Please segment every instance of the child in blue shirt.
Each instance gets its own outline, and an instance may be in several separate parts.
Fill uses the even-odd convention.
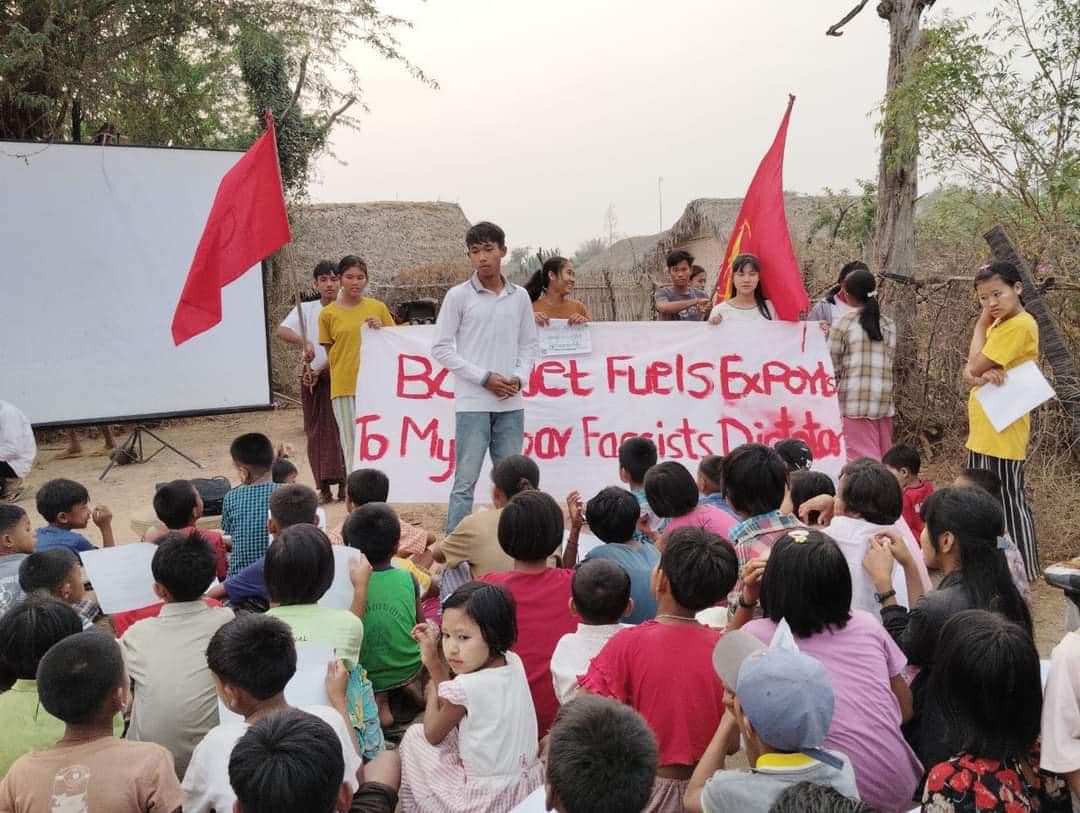
[[[637,500],[640,508],[640,517],[646,520],[653,530],[659,530],[660,521],[649,506],[644,490],[644,481],[647,471],[657,464],[658,458],[657,448],[654,442],[647,438],[638,436],[625,440],[618,449],[619,469],[620,480],[624,483]],[[649,537],[640,529],[636,529],[633,537],[637,542],[650,543]]]
[[[230,454],[239,474],[241,483],[226,494],[223,501],[221,527],[223,533],[232,537],[232,548],[229,560],[228,575],[233,576],[265,555],[269,542],[267,527],[270,495],[280,485],[272,481],[272,468],[275,458],[274,448],[270,439],[262,433],[245,433],[231,443]]]
[[[77,554],[97,548],[85,537],[75,531],[87,528],[91,519],[101,532],[103,547],[113,547],[115,543],[111,524],[113,515],[106,506],[100,505],[90,509],[88,491],[81,483],[62,478],[48,481],[37,491],[36,500],[37,509],[49,526],[37,529],[35,550],[39,552],[58,547],[66,548]]]

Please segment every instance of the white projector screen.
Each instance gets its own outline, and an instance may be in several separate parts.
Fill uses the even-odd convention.
[[[0,142],[0,298],[3,327],[0,397],[18,406],[35,425],[62,425],[265,408],[271,405],[266,318],[261,268],[256,266],[222,291],[222,323],[176,348],[171,337],[171,320],[221,177],[240,158],[240,152],[160,148]]]

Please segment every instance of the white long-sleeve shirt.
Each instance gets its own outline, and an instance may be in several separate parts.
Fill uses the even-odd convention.
[[[10,403],[0,400],[0,460],[9,464],[14,471],[17,477],[23,478],[29,473],[36,455],[36,444],[30,422],[20,410]]]
[[[432,357],[455,375],[455,411],[505,412],[524,408],[521,394],[502,400],[482,385],[489,373],[520,380],[523,387],[527,384],[539,351],[538,337],[530,298],[524,288],[507,281],[497,294],[483,287],[474,273],[470,279],[450,289],[443,301],[437,320],[437,336],[432,348]]]

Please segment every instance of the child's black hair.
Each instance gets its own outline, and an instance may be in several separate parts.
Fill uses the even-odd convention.
[[[840,547],[826,534],[816,530],[793,529],[778,540],[772,548],[761,583],[761,603],[764,615],[777,622],[785,618],[796,637],[805,637],[830,629],[843,629],[850,619],[853,588],[850,570]]]
[[[21,506],[11,503],[0,502],[0,534],[12,531],[23,519],[26,515],[26,511]]]
[[[605,625],[618,623],[625,615],[630,598],[631,584],[629,576],[625,570],[614,561],[602,559],[591,559],[577,564],[571,584],[571,592],[577,614],[589,625]]]
[[[125,667],[119,644],[114,638],[96,631],[87,631],[65,637],[48,650],[42,658],[37,671],[37,689],[41,704],[49,714],[69,725],[77,725],[92,722],[101,713],[112,692],[122,687],[125,677]]]
[[[735,552],[730,544],[717,535],[696,527],[683,527],[671,532],[659,563],[659,568],[667,577],[673,598],[682,608],[696,612],[714,605],[730,593],[737,581],[739,569]]]
[[[273,603],[285,605],[297,605],[314,604],[325,594],[333,582],[335,565],[331,544],[326,534],[314,525],[300,524],[288,528],[278,535],[268,548],[264,562],[264,577],[268,594]]]
[[[492,468],[491,473],[492,482],[502,492],[506,499],[510,499],[522,491],[539,488],[540,475],[538,466],[532,459],[522,455],[511,455],[503,459]]]
[[[283,485],[272,492],[268,502],[270,515],[280,531],[297,524],[317,525],[319,498],[315,491],[308,486],[296,483]]]
[[[28,596],[8,609],[0,618],[0,687],[8,688],[16,680],[24,679],[31,680],[35,679],[40,660],[55,643],[69,636],[80,633],[83,629],[81,617],[70,605],[51,596],[38,594]]]
[[[846,512],[859,514],[864,520],[876,525],[891,525],[899,519],[903,510],[903,493],[898,481],[884,464],[872,460],[858,465],[850,465],[844,469],[840,481],[840,493]]]
[[[237,616],[219,628],[208,642],[206,653],[208,667],[221,682],[244,690],[257,700],[266,700],[282,692],[295,673],[297,658],[293,635],[288,625],[275,617],[258,613],[246,613]]]
[[[176,603],[194,601],[204,594],[215,578],[217,563],[216,553],[207,538],[196,530],[189,533],[171,532],[156,540],[157,548],[152,558],[151,569],[154,580],[165,588]]]
[[[372,566],[388,564],[397,550],[401,533],[400,522],[396,513],[386,503],[368,503],[356,509],[347,517],[342,530],[342,534],[346,545],[361,551]]]
[[[85,486],[75,481],[62,478],[58,478],[46,482],[38,490],[36,496],[36,506],[39,513],[47,522],[54,523],[60,513],[71,512],[75,506],[89,502],[89,495]]]
[[[666,258],[666,267],[670,270],[682,262],[686,262],[692,268],[694,261],[694,257],[688,252],[684,250],[674,250],[669,252]]]
[[[881,462],[886,466],[897,470],[906,469],[912,477],[917,477],[921,468],[921,458],[918,451],[913,447],[906,445],[900,444],[892,447],[883,455]]]
[[[566,258],[559,256],[554,256],[547,259],[540,268],[535,271],[524,286],[530,297],[531,301],[535,302],[548,288],[551,276],[560,274],[569,263]]]
[[[972,608],[996,611],[1033,634],[1032,620],[1029,609],[1014,584],[1003,551],[998,548],[998,541],[1004,533],[1004,514],[1001,502],[982,489],[947,487],[934,492],[923,503],[921,512],[932,548],[939,550],[941,536],[948,531],[955,537],[960,560],[963,588],[967,593]]]
[[[880,322],[881,317],[876,288],[876,279],[869,270],[857,269],[849,273],[843,283],[844,289],[850,299],[861,309],[858,317],[860,325],[871,341],[883,341],[883,335]]]
[[[614,700],[594,695],[580,695],[560,708],[550,732],[546,768],[548,782],[559,809],[569,813],[620,813],[643,810],[651,795],[658,763],[658,749],[655,735],[640,714],[630,707]]]
[[[1006,261],[995,261],[986,267],[979,270],[974,277],[974,282],[976,286],[980,283],[989,281],[996,278],[1009,285],[1023,284],[1023,280],[1018,268],[1013,263]]]
[[[634,495],[625,489],[612,486],[603,489],[589,500],[585,507],[585,518],[591,532],[604,543],[626,543],[633,538],[640,517],[641,507]]]
[[[618,449],[618,459],[620,468],[625,470],[631,485],[641,485],[644,481],[647,471],[657,464],[658,458],[657,446],[651,439],[639,436],[635,436],[622,442]]]
[[[719,455],[708,455],[699,462],[698,469],[698,473],[707,487],[709,493],[716,493],[723,494],[723,466],[724,458]]]
[[[978,468],[966,468],[961,471],[961,476],[975,486],[985,491],[999,501],[1002,499],[1002,483],[1000,477],[993,470]]]
[[[764,319],[772,320],[772,315],[769,310],[768,303],[764,294],[762,283],[763,274],[761,264],[758,258],[752,254],[739,254],[732,262],[732,276],[744,266],[751,265],[755,268],[759,276],[759,281],[753,293],[758,312]]]
[[[498,525],[498,538],[500,546],[506,554],[517,560],[533,562],[545,560],[559,548],[563,540],[564,522],[562,510],[550,495],[535,489],[517,493],[502,510]]]
[[[691,267],[690,280],[693,280],[696,276],[707,275],[707,270],[703,267],[694,263]]]
[[[844,280],[852,271],[860,269],[870,271],[869,266],[864,262],[860,260],[847,262],[840,270],[836,283],[828,292],[825,298],[831,305],[836,305],[836,296],[842,288]]]
[[[26,594],[40,590],[54,594],[71,576],[73,570],[79,567],[80,562],[76,553],[65,547],[57,547],[31,553],[21,563],[19,569],[19,585]]]
[[[257,472],[264,473],[270,470],[275,460],[275,450],[269,437],[261,433],[245,433],[235,438],[230,446],[230,456],[235,463],[244,466]]]
[[[298,476],[298,471],[295,465],[288,459],[279,457],[273,463],[271,467],[271,477],[273,482],[283,484],[288,482],[290,477]]]
[[[786,788],[773,802],[767,813],[877,813],[871,806],[861,801],[844,796],[832,786],[817,784],[807,781],[801,781]]]
[[[466,247],[470,247],[487,243],[492,243],[501,248],[505,248],[506,244],[505,232],[500,227],[493,223],[486,221],[481,221],[472,226],[467,232],[465,238]]]
[[[731,451],[724,459],[723,474],[725,497],[735,511],[748,517],[764,514],[779,510],[786,494],[788,471],[783,459],[776,451],[762,444],[752,443],[742,445]]]
[[[645,476],[644,489],[649,506],[658,517],[665,518],[682,517],[697,508],[699,496],[696,482],[688,470],[682,464],[672,461],[665,461],[650,468]]]
[[[312,277],[316,282],[322,276],[338,276],[338,271],[337,266],[330,260],[325,259],[319,261],[314,268]]]
[[[776,443],[773,447],[785,462],[789,472],[801,471],[810,469],[814,461],[813,453],[808,444],[799,438],[787,438]]]
[[[386,474],[375,468],[364,468],[352,471],[347,478],[347,495],[354,506],[359,507],[371,502],[377,502],[384,503],[388,501],[390,484],[389,479]]]
[[[197,505],[198,495],[194,485],[188,480],[177,479],[163,484],[156,490],[153,499],[153,507],[157,517],[167,529],[174,530],[186,528],[192,524],[195,510]]]
[[[336,809],[345,767],[341,744],[333,728],[320,718],[295,708],[289,708],[254,722],[234,745],[228,760],[229,781],[238,802],[238,809],[247,813],[291,813],[302,810],[330,813]]]
[[[949,753],[967,752],[975,759],[1005,760],[1026,758],[1039,735],[1042,704],[1039,655],[1030,632],[997,613],[979,609],[957,612],[944,625],[939,635],[930,676],[929,690],[941,707],[946,723]]]
[[[501,586],[475,581],[471,581],[458,588],[442,603],[443,616],[448,609],[461,609],[479,628],[484,641],[488,646],[491,657],[501,657],[512,648],[517,639],[516,605],[511,593]]]
[[[822,495],[835,496],[836,490],[835,485],[830,477],[822,472],[803,470],[790,473],[790,496],[796,514],[801,505],[814,497]],[[812,525],[818,524],[820,512],[812,511],[808,517],[808,522]]]
[[[345,255],[339,260],[337,272],[339,276],[343,276],[345,272],[353,268],[359,268],[366,276],[368,273],[368,267],[366,262],[360,257],[356,255]]]

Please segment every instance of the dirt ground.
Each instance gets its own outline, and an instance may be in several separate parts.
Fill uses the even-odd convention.
[[[43,522],[33,509],[32,495],[41,484],[52,478],[65,477],[82,482],[89,490],[92,504],[106,504],[114,514],[113,527],[118,544],[138,540],[131,528],[131,520],[150,506],[156,483],[179,478],[225,476],[235,483],[237,478],[228,454],[229,443],[240,433],[255,431],[266,433],[276,445],[284,443],[292,446],[291,458],[300,472],[300,482],[312,484],[311,473],[307,466],[300,408],[287,407],[267,411],[168,421],[152,430],[200,463],[203,467],[199,470],[167,448],[145,464],[114,467],[102,481],[98,479],[108,460],[101,452],[101,435],[79,432],[85,454],[79,459],[55,460],[65,445],[58,432],[56,442],[39,441],[39,451],[21,502],[29,511],[35,527]],[[1064,633],[1065,601],[1061,592],[1040,581],[1034,588],[1035,599],[1033,610],[1037,643],[1042,657],[1046,658]],[[425,504],[396,505],[403,519],[440,534],[445,520],[445,505]],[[334,525],[344,520],[344,503],[335,503],[326,507],[329,524]],[[144,453],[149,454],[157,445],[148,436],[144,442]],[[95,543],[100,544],[100,536],[92,525],[86,533]],[[122,432],[116,435],[118,444],[127,434]]]

